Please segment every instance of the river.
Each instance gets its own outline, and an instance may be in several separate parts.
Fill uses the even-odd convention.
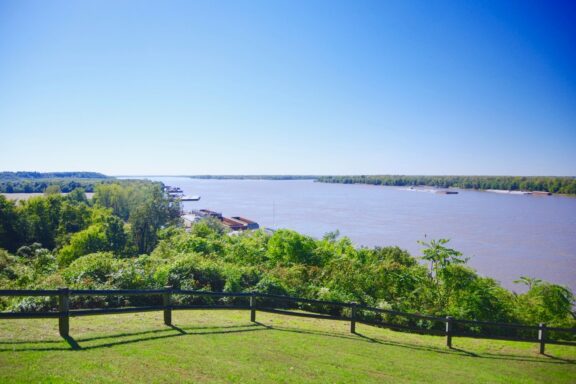
[[[470,257],[469,264],[482,275],[495,278],[507,288],[519,291],[524,290],[512,281],[521,276],[529,276],[568,286],[576,293],[576,198],[557,196],[536,196],[508,195],[460,189],[458,195],[446,195],[394,187],[316,183],[310,180],[284,181],[258,180],[203,180],[180,177],[159,177],[151,179],[182,188],[185,194],[200,195],[201,201],[184,203],[185,210],[206,208],[220,212],[225,216],[241,216],[257,221],[262,227],[287,228],[319,238],[328,231],[339,230],[341,235],[349,237],[356,245],[369,247],[395,245],[405,249],[414,255],[422,255],[418,240],[445,238],[451,239],[449,245]]]

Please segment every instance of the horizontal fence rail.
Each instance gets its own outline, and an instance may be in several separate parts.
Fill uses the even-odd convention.
[[[250,320],[256,323],[256,311],[293,316],[321,319],[350,321],[350,332],[356,333],[356,323],[405,331],[446,336],[446,345],[452,348],[452,338],[456,336],[489,339],[497,339],[538,343],[540,353],[545,354],[545,344],[554,344],[576,346],[574,339],[576,328],[547,327],[546,324],[530,325],[469,320],[402,312],[357,304],[311,299],[254,292],[218,292],[177,289],[166,287],[162,289],[79,290],[64,288],[48,290],[0,290],[0,296],[15,297],[57,297],[57,310],[26,312],[0,312],[0,319],[30,319],[59,318],[59,333],[63,337],[69,337],[69,317],[154,311],[164,311],[164,324],[172,326],[172,310],[212,309],[251,310]],[[70,297],[129,297],[149,296],[157,298],[155,305],[122,306],[103,308],[70,308]]]

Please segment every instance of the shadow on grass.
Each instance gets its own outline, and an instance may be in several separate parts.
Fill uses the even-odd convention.
[[[43,340],[38,342],[30,341],[0,341],[0,346],[5,345],[10,345],[29,344],[35,343],[50,344],[57,344],[63,342],[60,340]]]
[[[349,335],[310,330],[281,326],[274,326],[266,325],[256,322],[260,325],[272,330],[279,331],[323,336],[354,340],[361,340],[365,342],[409,349],[414,350],[432,352],[440,354],[453,355],[459,355],[465,357],[484,359],[489,359],[515,361],[522,361],[547,364],[576,364],[576,360],[557,357],[546,354],[545,356],[553,360],[549,360],[541,357],[500,353],[497,354],[485,352],[479,354],[459,348],[443,348],[431,346],[426,346],[415,344],[404,343],[388,340],[370,337],[358,332]]]
[[[356,332],[356,335],[370,342],[416,350],[428,351],[445,354],[456,354],[465,357],[484,359],[504,360],[513,361],[521,361],[548,364],[576,364],[576,360],[560,358],[545,354],[545,356],[557,361],[548,360],[540,357],[532,357],[524,355],[519,355],[504,353],[498,353],[498,354],[486,352],[480,353],[476,353],[459,348],[453,347],[446,349],[427,346],[422,346],[414,344],[408,344],[386,340],[377,339],[366,336]]]
[[[556,360],[562,361],[566,363],[572,364],[576,364],[576,360],[567,359],[555,356],[545,353],[543,355],[548,357],[549,358]]]
[[[178,337],[185,337],[218,334],[228,334],[261,331],[272,331],[311,335],[351,340],[402,348],[419,351],[433,352],[438,354],[455,355],[472,358],[530,362],[548,364],[572,365],[576,364],[576,360],[563,358],[548,354],[544,354],[548,359],[540,357],[502,353],[492,353],[486,352],[476,353],[459,348],[445,348],[406,343],[371,337],[358,332],[349,334],[311,330],[291,327],[264,324],[258,321],[248,324],[225,326],[199,326],[179,327],[171,324],[167,328],[137,332],[126,332],[93,337],[79,338],[75,339],[71,336],[63,338],[67,345],[60,340],[32,341],[0,341],[0,352],[51,351],[82,351],[163,339]],[[62,346],[54,346],[58,343]]]
[[[81,348],[79,344],[77,343],[75,339],[70,336],[65,336],[64,339],[69,345],[72,350],[80,350]]]
[[[172,324],[165,329],[152,330],[139,332],[130,332],[113,334],[101,336],[84,338],[75,338],[71,336],[64,337],[63,339],[68,345],[63,345],[59,347],[53,346],[42,346],[48,344],[52,345],[56,343],[63,344],[61,340],[37,341],[3,341],[1,345],[13,345],[13,348],[0,348],[0,352],[50,351],[82,351],[136,343],[147,341],[177,337],[201,335],[241,333],[267,330],[268,328],[259,326],[258,324],[248,324],[244,325],[215,327],[178,327]],[[85,345],[85,343],[98,342],[94,345]]]

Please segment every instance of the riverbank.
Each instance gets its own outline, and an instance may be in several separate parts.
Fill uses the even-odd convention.
[[[320,176],[315,181],[326,183],[355,184],[361,184],[406,187],[413,187],[454,188],[483,191],[507,191],[512,194],[524,194],[528,192],[543,195],[547,193],[576,196],[576,177],[552,177],[548,176],[536,177],[508,176],[419,176],[386,175],[382,176]]]

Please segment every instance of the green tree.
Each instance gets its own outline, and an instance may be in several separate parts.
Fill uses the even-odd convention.
[[[519,284],[523,284],[527,286],[529,290],[539,285],[543,282],[541,279],[533,278],[525,276],[521,276],[519,279],[515,280],[514,279],[514,283]]]
[[[59,251],[58,260],[59,264],[65,266],[82,256],[92,253],[102,251],[107,251],[109,247],[108,244],[105,227],[101,224],[93,224],[86,229],[76,233],[71,238],[69,244],[65,246]]]
[[[127,236],[124,230],[124,223],[117,217],[110,214],[108,215],[97,215],[96,221],[87,228],[79,232],[75,233],[71,236],[69,244],[65,245],[59,252],[58,259],[60,265],[67,265],[79,257],[92,253],[99,252],[111,252],[119,256],[122,256],[126,246],[127,240]]]
[[[103,207],[111,208],[114,214],[124,220],[128,220],[130,215],[130,194],[128,186],[122,187],[120,184],[114,183],[112,184],[101,184],[96,186],[93,198],[94,203]]]
[[[442,315],[447,314],[460,318],[485,321],[510,321],[514,320],[513,311],[513,295],[501,287],[495,280],[478,276],[476,272],[470,268],[460,264],[454,264],[446,267],[441,277],[442,283],[438,297],[440,301],[437,309]]]
[[[137,208],[131,216],[130,221],[130,229],[132,240],[136,247],[137,251],[141,254],[150,253],[154,248],[157,243],[158,238],[157,235],[157,231],[159,228],[159,219],[155,216],[156,210],[151,203],[145,204]]]
[[[107,250],[111,251],[117,255],[122,255],[127,245],[128,238],[126,233],[124,229],[124,224],[122,220],[115,216],[109,216],[104,222],[107,244]]]
[[[318,265],[320,264],[320,260],[314,252],[316,245],[313,239],[307,236],[302,235],[294,231],[282,229],[275,232],[271,237],[268,243],[268,255],[273,261],[288,264],[300,263],[303,264]]]
[[[9,200],[4,196],[0,194],[0,247],[10,251],[14,252],[24,243],[25,235],[23,225],[21,218],[19,215],[14,202]]]
[[[180,206],[166,198],[158,185],[147,186],[147,194],[143,199],[141,203],[133,209],[129,219],[131,236],[133,242],[138,252],[142,254],[152,252],[158,241],[158,230],[172,222],[174,222],[179,218]]]
[[[82,188],[76,188],[66,195],[67,199],[73,202],[79,203],[83,203],[88,204],[88,200],[84,189]]]
[[[516,307],[517,316],[521,319],[523,323],[532,324],[536,324],[542,322],[548,323],[548,325],[563,327],[572,327],[576,325],[573,313],[574,300],[574,296],[570,290],[565,287],[545,282],[540,282],[531,285],[530,289],[525,293],[517,296]]]
[[[227,232],[226,228],[221,222],[221,221],[215,218],[209,217],[210,218],[205,218],[194,224],[189,232],[193,235],[204,238],[213,238],[221,236]]]
[[[56,184],[54,184],[47,186],[47,187],[44,191],[44,195],[48,196],[51,195],[57,195],[61,194],[61,190],[60,186]]]
[[[59,224],[60,210],[63,201],[63,197],[59,195],[51,195],[44,197],[35,197],[28,200],[21,208],[19,212],[22,216],[23,223],[25,226],[26,236],[25,243],[40,242],[44,248],[53,249],[56,245],[56,237]]]
[[[468,260],[468,258],[463,257],[462,253],[453,249],[443,246],[451,240],[447,239],[440,239],[438,240],[431,240],[429,243],[422,241],[417,242],[425,247],[422,251],[423,254],[422,259],[430,262],[430,274],[437,283],[439,277],[449,265],[456,264],[465,264]]]
[[[66,199],[61,205],[59,221],[57,231],[57,237],[56,242],[58,246],[62,246],[66,244],[72,234],[84,229],[90,224],[91,212],[90,208],[86,204],[73,201]]]

